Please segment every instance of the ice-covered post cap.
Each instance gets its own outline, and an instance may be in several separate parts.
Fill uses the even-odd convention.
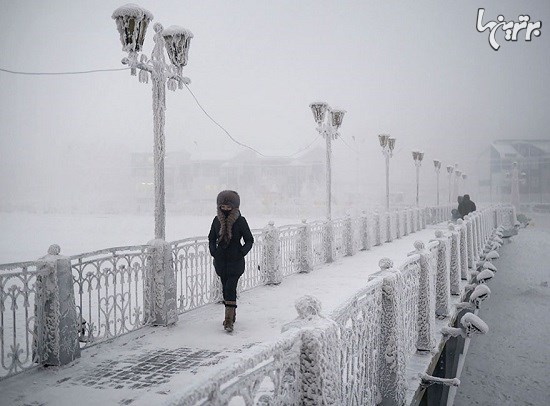
[[[448,230],[453,231],[455,231],[455,226],[453,224],[449,224],[448,226]]]
[[[50,255],[59,255],[61,250],[59,245],[58,244],[54,244],[49,246],[47,253]]]
[[[394,265],[392,260],[388,258],[382,258],[379,262],[379,267],[380,267],[382,271],[387,270],[393,268],[393,264]]]
[[[480,283],[485,283],[489,280],[493,278],[494,278],[494,272],[486,268],[487,269],[483,269],[476,277],[477,282]]]
[[[422,241],[418,240],[416,240],[413,245],[416,250],[419,251],[424,249],[425,247],[424,243]]]
[[[296,310],[298,314],[299,318],[304,319],[312,319],[311,318],[319,315],[321,310],[321,302],[315,297],[310,295],[306,295],[296,300],[295,305]]]
[[[467,313],[461,318],[460,322],[465,329],[466,334],[468,337],[473,334],[486,334],[489,330],[488,325],[480,318],[476,315],[472,313]]]
[[[477,286],[471,294],[469,299],[469,301],[477,305],[478,307],[480,302],[486,299],[490,296],[491,292],[488,286],[484,284],[482,284]]]

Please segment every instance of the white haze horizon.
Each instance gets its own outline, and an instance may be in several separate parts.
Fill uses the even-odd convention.
[[[358,155],[338,139],[334,144],[334,185],[335,195],[359,186],[368,200],[380,203],[384,194],[384,161],[376,135],[387,132],[398,139],[391,163],[392,192],[406,192],[408,203],[413,203],[414,167],[410,151],[418,148],[426,153],[421,172],[421,204],[434,204],[435,177],[432,160],[441,159],[444,166],[456,163],[470,176],[471,193],[475,196],[482,156],[495,139],[548,139],[550,94],[548,75],[550,48],[545,23],[550,20],[550,3],[543,1],[384,2],[330,1],[145,1],[136,2],[153,13],[155,22],[186,27],[194,33],[185,74],[192,79],[191,87],[207,111],[240,141],[266,154],[289,155],[307,145],[317,135],[309,104],[320,99],[347,111],[341,130],[342,138]],[[15,75],[0,72],[2,95],[0,102],[0,205],[23,209],[29,202],[44,209],[70,199],[72,207],[100,207],[100,203],[124,200],[130,180],[130,154],[152,151],[151,84],[141,84],[125,70],[82,75],[40,76]],[[125,1],[5,1],[0,1],[0,68],[19,71],[52,72],[124,67],[119,62],[124,55],[111,13]],[[225,153],[230,156],[242,150],[205,116],[186,89],[167,93],[166,128],[167,152],[187,151],[196,156]],[[513,21],[522,13],[543,22],[541,36],[530,41],[506,42],[500,33],[501,50],[495,52],[488,44],[488,32],[476,32],[476,16],[479,7],[486,8],[485,19],[495,19],[500,14]],[[151,55],[153,30],[149,26],[143,52]],[[441,172],[442,201],[446,195],[446,176]],[[314,145],[324,148],[322,139]]]

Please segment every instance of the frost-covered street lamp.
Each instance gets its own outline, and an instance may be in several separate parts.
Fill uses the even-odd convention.
[[[461,178],[462,176],[462,192],[463,194],[466,193],[467,190],[466,185],[467,175],[466,173],[462,173]]]
[[[416,206],[419,206],[419,172],[424,155],[424,153],[419,151],[412,151],[412,155],[416,169]]]
[[[386,171],[386,211],[389,211],[389,200],[390,202],[389,195],[389,165],[390,159],[393,155],[393,151],[395,146],[396,139],[391,137],[387,134],[381,134],[377,137],[379,137],[380,146],[382,147],[382,152],[385,157]]]
[[[437,192],[436,203],[438,207],[440,204],[440,196],[439,181],[439,177],[442,164],[443,163],[439,160],[435,159],[433,161],[436,174]]]
[[[338,130],[342,123],[346,111],[338,109],[331,109],[327,103],[323,102],[315,102],[310,104],[314,119],[317,124],[317,131],[326,139],[326,183],[327,215],[327,219],[331,220],[331,202],[332,198],[331,191],[331,166],[332,140],[336,140],[339,135]]]
[[[454,172],[456,176],[455,175],[454,187],[454,191],[455,201],[457,201],[459,194],[459,184],[462,174],[463,173],[459,170],[458,169],[458,164],[455,164],[455,168]]]
[[[182,27],[172,26],[166,29],[159,23],[154,24],[154,47],[149,61],[145,54],[138,55],[143,46],[148,25],[153,19],[152,13],[145,9],[133,4],[128,4],[117,8],[111,16],[115,20],[123,49],[129,56],[122,59],[122,63],[131,67],[131,75],[136,76],[136,69],[140,70],[138,78],[140,83],[148,83],[150,74],[152,83],[153,108],[154,156],[155,221],[155,239],[165,239],[165,203],[164,180],[165,136],[164,134],[166,86],[170,90],[182,89],[185,84],[190,84],[190,79],[181,75],[183,68],[187,64],[190,41],[193,37],[192,32]],[[171,64],[165,63],[165,48]]]
[[[452,185],[451,187],[452,181],[452,176],[454,171],[454,167],[451,165],[449,165],[445,168],[447,169],[448,177],[448,199],[449,203],[451,203],[452,197]]]

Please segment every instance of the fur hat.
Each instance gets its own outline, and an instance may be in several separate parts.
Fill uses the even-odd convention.
[[[232,209],[239,208],[240,204],[240,197],[237,192],[230,190],[225,190],[221,192],[220,192],[217,197],[217,205],[218,209],[221,205],[226,205],[231,206]]]

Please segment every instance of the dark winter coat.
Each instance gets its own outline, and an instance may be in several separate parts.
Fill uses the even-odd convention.
[[[476,206],[474,202],[470,200],[470,199],[469,195],[464,195],[463,199],[460,203],[458,207],[458,210],[462,218],[466,215],[472,212],[476,211]]]
[[[214,265],[216,272],[219,276],[223,273],[242,275],[244,272],[245,264],[244,258],[253,247],[254,239],[247,222],[245,218],[238,213],[238,214],[232,223],[230,233],[226,233],[226,236],[230,235],[229,243],[225,237],[219,233],[222,228],[219,216],[215,217],[213,220],[208,238],[209,240],[209,250],[214,259]],[[244,239],[244,245],[241,244],[241,239]]]

